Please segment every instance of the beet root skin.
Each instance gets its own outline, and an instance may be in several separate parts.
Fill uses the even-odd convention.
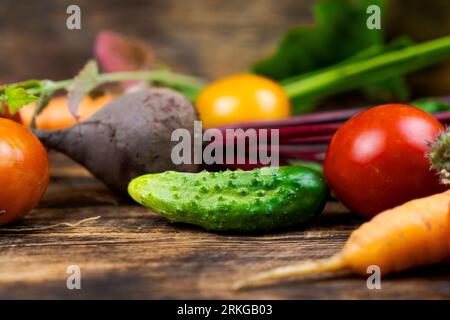
[[[113,191],[123,195],[127,195],[127,186],[131,180],[141,175],[149,173],[156,173],[170,170],[190,172],[196,172],[199,168],[194,164],[187,164],[175,165],[171,159],[172,147],[179,142],[171,142],[172,131],[179,128],[186,128],[193,137],[194,121],[199,119],[194,107],[184,96],[170,89],[148,89],[124,95],[108,104],[90,118],[68,129],[56,131],[33,131],[46,147],[62,152],[85,167],[97,178]]]

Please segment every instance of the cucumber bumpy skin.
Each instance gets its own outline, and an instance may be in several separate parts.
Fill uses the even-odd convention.
[[[267,231],[309,221],[322,212],[328,197],[328,188],[322,175],[314,170],[303,167],[286,166],[284,167],[267,167],[246,171],[239,170],[235,171],[188,173],[169,171],[158,174],[149,174],[136,178],[129,184],[128,191],[133,199],[144,206],[158,212],[173,222],[183,222],[201,226],[208,230],[241,232],[258,231]]]

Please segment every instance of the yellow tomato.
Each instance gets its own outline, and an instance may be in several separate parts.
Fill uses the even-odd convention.
[[[214,82],[206,86],[199,95],[196,102],[196,106],[204,127],[209,128],[232,123],[259,120],[268,120],[279,119],[289,117],[291,113],[290,102],[288,97],[283,88],[275,82],[267,78],[251,74],[241,74],[239,75],[230,76]]]

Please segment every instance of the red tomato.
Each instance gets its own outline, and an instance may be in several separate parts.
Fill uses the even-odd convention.
[[[13,120],[19,123],[21,123],[21,117],[19,113],[17,113],[14,115],[10,115],[7,107],[5,106],[4,105],[3,110],[4,108],[3,113],[2,115],[0,111],[0,118],[5,118]]]
[[[12,222],[26,214],[37,205],[44,193],[48,185],[49,179],[49,164],[46,150],[37,138],[25,127],[13,121],[0,118],[0,225]]]
[[[419,109],[407,105],[391,104],[371,108],[358,114],[349,120],[339,128],[333,137],[328,149],[324,165],[325,176],[330,186],[342,202],[353,211],[365,217],[370,218],[384,210],[401,204],[412,199],[426,196],[443,191],[445,187],[439,183],[436,173],[429,170],[429,165],[426,155],[429,148],[427,143],[432,141],[440,131],[444,130],[443,125],[431,115]]]

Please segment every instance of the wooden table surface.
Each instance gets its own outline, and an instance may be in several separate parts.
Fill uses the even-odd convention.
[[[281,284],[238,292],[231,291],[229,287],[232,281],[254,272],[299,261],[306,258],[317,258],[329,256],[340,248],[350,233],[361,221],[336,203],[329,203],[323,215],[310,226],[297,228],[283,232],[263,235],[235,235],[211,233],[195,227],[169,223],[163,218],[136,205],[117,202],[102,185],[92,178],[80,167],[53,153],[52,157],[52,180],[46,196],[39,207],[13,227],[30,226],[41,226],[64,222],[73,222],[81,219],[100,215],[102,219],[71,229],[57,229],[24,233],[12,233],[4,232],[0,234],[0,299],[171,299],[330,299],[427,299],[450,298],[450,272],[447,264],[419,269],[382,279],[382,290],[368,290],[366,284],[366,279],[345,275],[333,278],[310,279],[305,281],[292,280]],[[79,265],[81,272],[81,290],[68,290],[66,286],[67,277],[66,270],[69,265]]]

